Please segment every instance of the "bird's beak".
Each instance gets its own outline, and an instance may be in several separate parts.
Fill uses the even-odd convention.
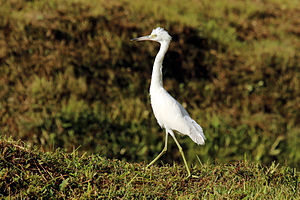
[[[144,36],[136,38],[131,39],[131,41],[140,41],[151,40],[151,38],[149,34],[148,36]]]

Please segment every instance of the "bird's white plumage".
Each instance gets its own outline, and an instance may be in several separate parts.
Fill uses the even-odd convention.
[[[195,143],[203,145],[205,142],[205,137],[202,128],[189,116],[188,112],[184,109],[182,105],[175,100],[163,87],[154,92],[152,91],[150,96],[151,100],[151,105],[156,119],[158,123],[162,128],[175,130],[179,133],[184,135],[188,135]]]
[[[181,147],[178,142],[173,132],[173,130],[184,135],[188,135],[195,143],[203,145],[205,142],[205,137],[202,129],[199,124],[190,117],[188,113],[181,104],[176,101],[163,87],[162,74],[162,66],[163,60],[168,48],[172,38],[163,28],[158,27],[152,31],[150,35],[137,38],[133,39],[133,41],[141,41],[148,40],[155,41],[160,43],[160,49],[158,53],[155,58],[152,74],[151,80],[150,91],[151,105],[156,119],[158,123],[161,127],[166,129],[166,140],[164,150],[147,166],[151,166],[162,154],[164,154],[167,148],[167,139],[169,134],[173,137],[181,153],[187,169],[187,170],[190,177],[190,172]]]
[[[153,29],[151,33],[151,35],[154,34],[159,34],[164,33],[162,32],[166,30],[162,29],[164,28],[158,27],[154,29]]]
[[[164,56],[167,51],[169,44],[171,40],[171,36],[162,28],[158,27],[151,32],[151,34],[147,40],[157,41],[161,44],[160,49],[155,59],[152,75],[150,89],[151,105],[156,119],[159,124],[162,128],[174,130],[184,135],[188,135],[195,143],[200,144],[205,144],[205,137],[202,128],[189,116],[188,112],[184,109],[182,105],[175,100],[163,87],[162,78],[162,64]]]

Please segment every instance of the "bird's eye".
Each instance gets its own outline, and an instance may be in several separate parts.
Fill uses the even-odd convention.
[[[156,34],[152,34],[151,37],[154,38],[158,36]]]

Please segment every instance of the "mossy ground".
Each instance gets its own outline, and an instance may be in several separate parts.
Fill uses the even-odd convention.
[[[300,162],[299,101],[300,94],[299,81],[299,18],[299,1],[294,0],[242,1],[238,0],[192,1],[109,1],[55,0],[51,1],[2,1],[0,9],[0,133],[34,144],[40,145],[49,150],[59,147],[70,150],[75,146],[81,146],[81,150],[91,153],[99,153],[110,158],[124,159],[128,161],[150,161],[162,148],[164,135],[157,124],[151,110],[148,92],[153,61],[158,45],[148,42],[137,44],[130,41],[130,38],[150,33],[154,27],[161,26],[167,29],[173,38],[171,45],[164,62],[164,86],[188,111],[191,115],[203,128],[207,138],[206,145],[199,148],[187,137],[179,140],[185,150],[189,162],[198,163],[195,154],[205,161],[217,159],[226,162],[243,159],[245,155],[251,160],[267,164],[277,161],[297,168]],[[181,160],[179,153],[170,153],[164,158],[169,162]],[[171,144],[170,148],[177,148]]]
[[[15,198],[47,199],[51,198],[58,199],[86,199],[91,198],[114,199],[118,198],[125,199],[176,199],[180,198],[185,199],[294,199],[300,198],[300,185],[299,172],[292,168],[273,163],[270,167],[244,160],[225,164],[217,163],[199,163],[192,167],[192,174],[199,177],[186,179],[186,171],[184,165],[155,165],[147,169],[145,163],[130,163],[114,159],[107,159],[98,155],[79,154],[75,149],[72,153],[66,153],[60,149],[53,152],[44,152],[32,149],[20,142],[13,141],[10,139],[0,138],[0,197]]]

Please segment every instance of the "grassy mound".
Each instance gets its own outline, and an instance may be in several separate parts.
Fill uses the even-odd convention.
[[[197,175],[198,178],[185,179],[186,173],[184,166],[180,165],[167,166],[154,166],[149,169],[145,169],[145,163],[137,163],[133,164],[123,161],[106,159],[97,155],[80,155],[76,150],[71,153],[66,153],[60,150],[46,153],[32,149],[20,142],[16,142],[10,139],[0,138],[0,197],[38,199],[43,198],[47,199],[52,198],[56,199],[61,198],[98,198],[109,199],[124,198],[128,199],[137,198],[139,199],[144,198],[175,199],[180,198],[191,199],[215,198],[220,199],[224,198],[235,199],[247,198],[254,199],[296,199],[300,197],[299,186],[300,186],[299,177],[294,169],[286,166],[280,166],[274,163],[269,167],[244,161],[235,162],[227,164],[199,164],[191,168],[193,175]]]
[[[217,159],[223,162],[243,159],[245,155],[251,160],[269,164],[274,160],[294,166],[300,166],[299,133],[300,116],[299,61],[299,1],[295,0],[242,1],[238,0],[192,1],[182,1],[170,0],[141,2],[136,0],[108,1],[75,0],[63,1],[59,0],[43,1],[2,1],[0,10],[0,133],[40,145],[45,149],[60,147],[70,150],[75,146],[82,146],[81,150],[127,161],[149,161],[162,149],[164,136],[158,126],[151,112],[148,94],[152,63],[158,46],[151,43],[135,44],[130,42],[130,38],[150,33],[155,26],[164,26],[174,38],[164,63],[164,81],[166,89],[182,103],[203,128],[207,137],[207,144],[203,147],[198,147],[187,137],[180,141],[186,151],[189,162],[197,164],[196,154],[204,161]],[[173,144],[171,153],[167,154],[166,161],[179,160],[180,156]]]

